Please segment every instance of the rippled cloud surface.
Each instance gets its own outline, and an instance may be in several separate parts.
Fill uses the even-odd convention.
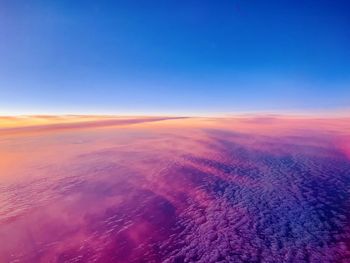
[[[327,119],[268,116],[264,117],[217,118],[147,118],[68,121],[61,124],[40,124],[0,128],[0,262],[243,262],[350,262],[350,118]]]

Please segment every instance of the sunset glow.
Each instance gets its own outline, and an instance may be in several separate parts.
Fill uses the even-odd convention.
[[[89,0],[0,0],[0,263],[350,263],[350,0],[265,1],[239,0],[176,0],[156,1],[134,0],[121,1]]]
[[[234,261],[245,258],[249,261],[276,259],[280,262],[301,260],[305,257],[329,262],[350,256],[350,233],[347,227],[348,217],[348,203],[341,201],[348,196],[350,160],[349,152],[350,122],[345,118],[319,119],[276,116],[272,117],[206,118],[163,119],[145,118],[141,119],[105,118],[76,117],[67,119],[60,116],[45,118],[45,129],[34,129],[29,123],[37,123],[38,117],[27,119],[23,128],[15,123],[16,133],[8,133],[9,126],[0,130],[1,207],[0,214],[0,262],[42,262],[83,261],[114,262],[173,262],[193,260],[204,262],[217,262],[221,257]],[[272,226],[270,220],[279,220]],[[330,240],[334,240],[332,245],[327,245]]]

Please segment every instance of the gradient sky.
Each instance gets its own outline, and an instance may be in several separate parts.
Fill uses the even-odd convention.
[[[276,1],[239,0],[223,1],[190,0],[164,1],[91,1],[45,0],[33,1],[1,0],[0,5],[0,114],[41,113],[114,113],[119,114],[148,113],[226,113],[244,111],[327,111],[350,108],[350,1],[307,1],[295,0]]]

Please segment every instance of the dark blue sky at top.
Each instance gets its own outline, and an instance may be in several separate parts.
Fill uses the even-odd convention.
[[[227,113],[241,111],[305,111],[350,108],[350,1],[282,1],[233,0],[229,1],[126,1],[48,1],[10,1],[0,1],[0,113],[181,113]]]

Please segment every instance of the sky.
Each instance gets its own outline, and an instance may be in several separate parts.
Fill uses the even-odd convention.
[[[139,1],[41,0],[0,0],[0,115],[23,114],[79,113],[84,114],[207,114],[245,112],[285,112],[332,111],[350,108],[350,1],[313,1],[289,0],[269,1],[247,0],[216,1],[198,0]]]

